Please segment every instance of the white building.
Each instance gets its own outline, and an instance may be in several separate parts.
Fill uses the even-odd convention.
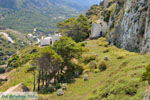
[[[42,37],[40,45],[42,46],[46,46],[53,45],[55,41],[58,41],[60,39],[61,35],[60,34],[57,34],[47,37],[44,38]]]

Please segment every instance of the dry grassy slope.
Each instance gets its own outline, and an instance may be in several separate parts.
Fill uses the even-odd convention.
[[[139,100],[143,98],[144,88],[147,83],[141,81],[141,76],[144,70],[144,66],[150,64],[150,54],[147,54],[143,55],[126,51],[112,46],[107,47],[101,46],[98,45],[98,40],[89,40],[91,41],[87,41],[87,45],[86,45],[89,49],[89,51],[85,54],[91,55],[96,54],[98,55],[97,62],[101,61],[106,55],[109,59],[109,61],[107,61],[107,66],[108,64],[107,70],[102,72],[96,73],[89,73],[89,81],[85,82],[83,80],[83,75],[79,78],[77,78],[75,82],[71,84],[68,85],[68,89],[63,96],[57,96],[55,92],[51,94],[44,95],[40,95],[41,100],[45,99],[52,100],[88,100],[90,97],[90,100],[96,100],[96,98],[99,98],[99,100]],[[22,82],[26,84],[31,90],[32,88],[32,75],[29,73],[25,73],[25,71],[28,67],[28,63],[22,67],[18,68],[15,73],[10,74],[11,79],[0,87],[0,91],[4,91],[13,86],[17,84]],[[106,48],[108,52],[104,53],[105,50],[106,52]]]

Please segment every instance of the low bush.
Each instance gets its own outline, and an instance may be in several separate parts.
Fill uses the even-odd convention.
[[[102,38],[104,37],[100,38],[99,39],[98,43],[100,47],[101,46],[107,47],[109,44],[106,39],[107,38]]]
[[[86,69],[82,72],[85,73],[89,73],[90,71],[90,69]]]
[[[98,69],[94,69],[93,72],[96,73],[100,72],[100,70]]]
[[[10,58],[12,59],[9,59],[8,63],[8,67],[12,67],[15,68],[19,66],[20,66],[20,59],[18,55],[14,55]]]
[[[5,73],[5,69],[4,68],[0,68],[0,74]]]
[[[118,56],[117,59],[123,59],[125,57],[123,56]]]
[[[97,59],[96,58],[96,55],[84,55],[83,58],[83,62],[87,64],[93,60]]]
[[[39,92],[40,93],[45,94],[50,93],[55,91],[55,88],[53,86],[49,86],[49,87],[42,88]]]
[[[125,94],[132,96],[133,96],[137,93],[137,89],[134,87],[129,87],[125,89]]]
[[[105,53],[107,53],[111,50],[107,49],[106,49],[102,52]]]
[[[81,45],[81,46],[85,47],[86,43],[82,43],[84,42],[80,43]]]
[[[4,56],[4,53],[2,52],[0,52],[0,56]]]
[[[60,89],[61,88],[61,84],[60,83],[56,83],[55,88],[56,89]]]
[[[98,67],[100,71],[105,71],[107,69],[107,65],[105,61],[101,61]]]
[[[150,65],[149,65],[146,67],[146,71],[143,73],[142,78],[143,81],[148,81],[148,82],[150,86]]]
[[[89,68],[92,69],[96,69],[97,67],[97,63],[95,60],[93,62],[92,60],[89,64]]]

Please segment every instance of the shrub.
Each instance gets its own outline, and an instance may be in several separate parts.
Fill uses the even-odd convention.
[[[85,73],[91,72],[90,71],[90,69],[86,69],[82,72]]]
[[[60,83],[56,83],[55,88],[56,89],[60,89],[61,88],[61,84]]]
[[[30,51],[30,55],[31,54],[38,52],[38,50],[36,49],[34,49]]]
[[[4,53],[2,52],[0,52],[0,56],[4,56]]]
[[[107,49],[106,49],[102,52],[105,53],[107,53],[111,50]]]
[[[99,65],[99,67],[98,67],[100,71],[105,71],[107,69],[107,65],[105,61],[102,61]]]
[[[123,56],[118,56],[117,59],[123,59],[125,57]]]
[[[55,91],[55,88],[52,86],[48,86],[50,87],[45,87],[40,90],[39,93],[41,93],[45,94],[50,93]]]
[[[87,63],[91,62],[91,61],[96,59],[96,55],[86,55],[84,56],[83,57],[83,62],[87,64]]]
[[[125,93],[128,95],[133,96],[137,93],[137,89],[134,87],[129,87],[125,89]]]
[[[5,69],[4,68],[0,68],[0,74],[4,73],[5,71]]]
[[[106,38],[102,38],[104,37],[100,38],[99,39],[99,44],[98,42],[99,46],[102,46],[107,47],[109,43],[107,42]]]
[[[92,72],[97,73],[101,71],[98,69],[94,69],[94,71]]]
[[[89,68],[92,69],[96,69],[97,67],[97,62],[95,61],[91,61],[89,64]]]
[[[85,47],[86,44],[85,43],[81,43],[81,46]]]
[[[83,69],[82,65],[79,65],[79,64],[75,66],[75,68],[74,73],[76,77],[77,77],[82,74],[83,70]]]
[[[150,66],[149,64],[146,68],[146,71],[143,73],[142,78],[143,81],[148,81],[149,85],[150,83]]]
[[[15,68],[19,66],[20,64],[20,60],[18,55],[15,55],[10,58],[12,59],[9,59],[8,63],[8,67],[12,67]]]

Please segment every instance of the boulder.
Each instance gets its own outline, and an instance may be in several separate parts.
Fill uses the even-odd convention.
[[[104,58],[105,61],[108,61],[109,59],[106,55]]]
[[[6,92],[6,93],[17,92],[29,92],[29,88],[28,87],[23,84],[25,83],[21,83],[17,85],[8,89]]]
[[[67,90],[67,84],[65,83],[62,84],[62,89],[65,90]]]
[[[60,96],[64,94],[63,90],[62,89],[58,89],[57,91],[57,95]]]
[[[88,79],[88,75],[86,73],[84,76],[84,81],[87,81]]]

